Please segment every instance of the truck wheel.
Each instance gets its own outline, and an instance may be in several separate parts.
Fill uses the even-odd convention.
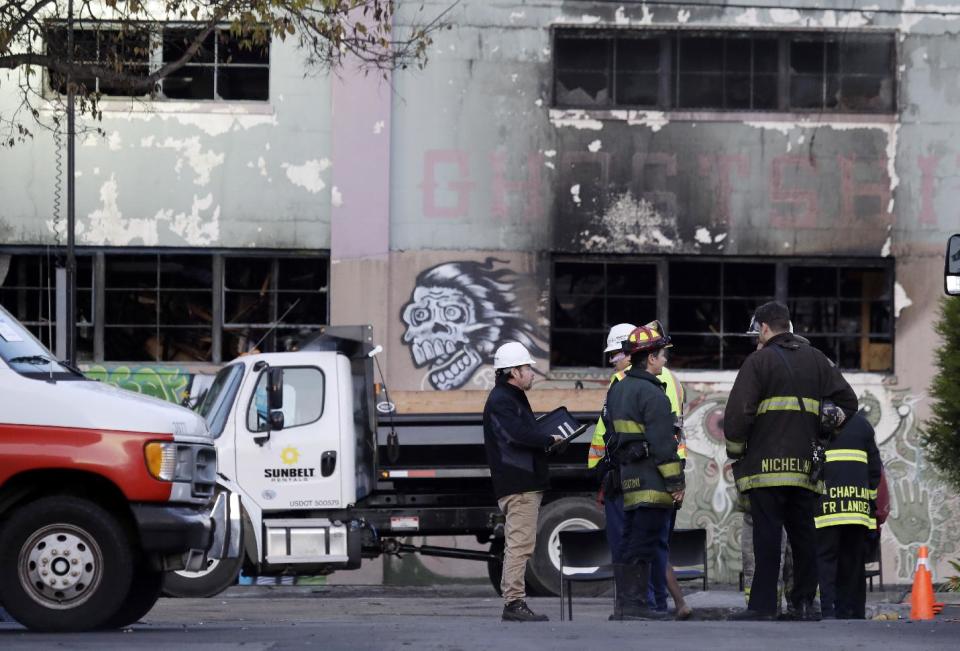
[[[503,567],[504,540],[501,538],[495,538],[491,543],[489,552],[499,556],[499,561],[489,560],[487,563],[488,576],[491,583],[498,596],[502,596],[502,592],[501,583]]]
[[[536,546],[532,557],[528,563],[526,577],[531,593],[540,596],[560,595],[560,573],[559,532],[566,530],[589,529],[601,529],[605,527],[605,516],[592,499],[577,497],[567,497],[550,503],[542,508],[539,515]],[[608,590],[609,586],[603,582],[591,582],[574,585],[575,594],[586,596],[600,596]]]
[[[65,496],[53,496],[40,499],[14,510],[0,530],[0,601],[13,618],[32,630],[55,632],[82,631],[97,628],[119,609],[129,593],[133,574],[133,553],[131,541],[121,524],[105,509],[87,500]]]
[[[236,558],[228,559],[208,560],[208,564],[205,569],[198,571],[177,570],[164,573],[162,587],[162,591],[165,596],[187,598],[204,598],[214,596],[222,592],[236,582],[243,564],[244,554],[242,542],[240,555]]]
[[[126,627],[137,622],[151,610],[161,596],[164,571],[153,569],[146,560],[142,560],[138,565],[135,571],[130,590],[120,609],[98,628],[103,629],[113,629]]]

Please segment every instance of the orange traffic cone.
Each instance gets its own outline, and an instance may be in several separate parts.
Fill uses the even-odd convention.
[[[934,616],[934,595],[931,574],[929,568],[928,550],[926,546],[920,546],[911,595],[911,620],[932,620]]]

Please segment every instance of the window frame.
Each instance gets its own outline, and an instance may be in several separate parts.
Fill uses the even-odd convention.
[[[306,422],[288,426],[285,421],[283,430],[293,429],[310,425],[320,421],[325,413],[327,381],[325,373],[320,367],[313,365],[302,365],[297,365],[273,367],[266,367],[260,371],[255,380],[252,389],[244,414],[244,426],[248,433],[254,434],[266,432],[270,430],[254,430],[250,429],[249,422],[250,408],[254,406],[258,386],[262,378],[265,377],[271,368],[281,368],[284,372],[295,369],[314,370],[320,374],[322,381],[322,388],[319,415],[313,420]]]
[[[659,319],[668,333],[674,334],[670,324],[670,263],[687,262],[721,263],[732,264],[740,263],[773,264],[775,273],[774,299],[788,305],[793,300],[788,293],[788,277],[791,267],[813,267],[839,270],[844,268],[877,269],[887,273],[886,301],[891,311],[889,334],[872,332],[849,334],[834,332],[822,334],[811,332],[811,336],[830,337],[838,341],[842,338],[855,340],[865,336],[889,336],[891,350],[890,369],[878,371],[862,370],[864,359],[860,358],[861,368],[839,368],[846,373],[871,373],[894,374],[896,370],[896,319],[895,306],[896,258],[838,257],[834,258],[793,256],[787,258],[770,256],[664,255],[660,256],[575,254],[556,252],[550,258],[550,349],[552,354],[555,317],[556,263],[578,263],[591,264],[602,263],[657,264],[657,313],[650,315],[650,319]],[[574,372],[608,367],[586,366],[551,365],[551,372]],[[699,372],[731,371],[723,368],[722,355],[717,358],[717,366],[689,368],[684,370]],[[748,336],[746,322],[742,331],[725,333],[722,328],[716,336],[722,341],[725,336]],[[835,296],[825,297],[840,305],[843,301],[838,287]],[[721,305],[721,321],[723,318],[723,295],[717,295]],[[599,351],[606,334],[596,340]],[[704,333],[685,331],[681,334],[696,336]],[[833,359],[834,353],[824,350]]]
[[[270,103],[270,74],[272,66],[273,38],[266,45],[266,63],[251,63],[219,62],[217,53],[220,47],[220,33],[230,35],[230,25],[225,23],[217,25],[212,35],[214,44],[213,61],[196,63],[189,61],[180,69],[210,67],[214,69],[213,98],[180,98],[166,96],[163,91],[164,79],[159,80],[153,91],[139,94],[102,94],[102,100],[138,99],[166,103],[190,103],[194,102],[215,103],[253,102],[259,104]],[[267,70],[265,94],[263,98],[239,98],[223,99],[218,93],[218,72],[221,68],[233,70],[242,69]],[[143,64],[135,61],[135,65],[145,65],[149,73],[155,72],[165,64],[163,51],[165,31],[185,30],[203,24],[182,21],[155,22],[148,33],[149,51]],[[98,64],[101,32],[119,32],[121,23],[104,19],[103,21],[88,21],[83,24],[75,25],[74,32],[93,32],[97,34]],[[53,87],[51,71],[44,70],[44,93],[48,96],[66,96]],[[45,30],[63,30],[65,47],[66,21],[52,20],[46,23]],[[100,80],[94,76],[94,88],[89,92],[99,92]],[[43,46],[46,53],[49,40],[45,35]]]
[[[91,322],[78,323],[78,326],[93,327],[93,353],[91,359],[81,359],[80,364],[171,364],[171,360],[139,360],[107,358],[104,349],[106,313],[106,273],[107,257],[111,255],[174,256],[198,255],[211,257],[212,263],[212,280],[210,288],[198,290],[212,292],[211,354],[209,359],[178,363],[194,366],[219,365],[233,360],[224,358],[223,337],[225,331],[224,280],[225,258],[230,257],[273,259],[274,268],[284,260],[308,259],[321,261],[325,268],[325,286],[315,291],[323,296],[323,317],[329,322],[330,310],[331,257],[329,249],[304,250],[290,249],[246,249],[224,248],[196,249],[177,247],[76,247],[76,257],[92,257],[92,288],[79,288],[91,292],[93,314]],[[50,255],[51,260],[66,253],[64,247],[0,245],[0,255]],[[330,323],[310,324],[290,324],[289,329],[314,331]],[[307,290],[292,290],[303,294]],[[266,326],[273,326],[275,319]]]
[[[902,59],[897,30],[868,28],[855,30],[822,29],[714,28],[699,26],[666,28],[660,27],[643,28],[610,26],[554,25],[551,29],[551,51],[555,54],[551,68],[551,108],[563,110],[631,110],[677,112],[740,113],[775,113],[864,115],[873,117],[896,116],[899,112],[899,86],[897,78],[898,63]],[[891,49],[892,59],[885,79],[890,81],[890,105],[872,110],[863,108],[842,109],[839,98],[837,108],[828,108],[822,100],[820,107],[792,107],[790,84],[794,74],[790,67],[790,45],[793,39],[805,37],[843,44],[855,39],[867,41],[886,39]],[[755,48],[755,41],[774,37],[777,41],[776,100],[774,108],[752,108],[754,102],[753,89],[757,73],[755,65],[751,65],[751,108],[718,106],[679,107],[681,89],[679,84],[680,68],[677,59],[682,39],[692,35],[724,38],[724,53],[726,53],[726,41],[733,38],[751,38],[751,53]],[[566,39],[575,40],[578,34],[590,34],[581,38],[608,40],[608,68],[605,73],[609,81],[608,100],[605,104],[588,105],[560,102],[559,74],[569,68],[560,68],[555,64],[558,41]],[[654,105],[618,103],[617,80],[619,73],[616,60],[617,44],[621,39],[636,38],[636,34],[646,34],[661,41],[659,71],[658,102]],[[843,72],[841,63],[837,73],[839,85],[846,77],[856,77],[859,73]],[[725,90],[727,72],[725,68],[721,74]],[[722,103],[727,104],[726,92],[722,92]]]

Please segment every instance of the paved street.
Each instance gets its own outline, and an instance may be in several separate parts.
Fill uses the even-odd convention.
[[[719,619],[742,604],[742,594],[723,589],[689,594],[689,601],[698,612],[698,622],[606,622],[610,607],[609,599],[575,599],[574,622],[559,622],[559,599],[532,598],[533,609],[548,613],[552,621],[541,624],[506,624],[499,621],[500,603],[484,586],[457,586],[437,588],[333,587],[236,587],[218,598],[203,600],[163,599],[141,623],[123,631],[63,635],[33,634],[10,622],[0,623],[0,649],[147,649],[151,650],[286,649],[309,648],[365,650],[400,649],[462,649],[495,648],[509,651],[657,647],[680,650],[760,650],[775,647],[780,651],[818,647],[826,649],[886,648],[900,650],[956,649],[960,626],[960,607],[950,605],[934,623],[912,623],[908,621],[836,621],[816,623],[733,623]],[[904,605],[871,602],[872,612],[905,613]]]

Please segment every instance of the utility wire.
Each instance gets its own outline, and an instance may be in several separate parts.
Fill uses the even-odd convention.
[[[941,9],[921,8],[911,9],[857,8],[834,8],[819,6],[788,6],[768,4],[728,3],[714,3],[703,1],[693,1],[689,2],[661,0],[647,0],[629,5],[633,7],[645,6],[678,8],[689,7],[716,9],[753,9],[807,11],[819,12],[832,11],[839,13],[877,14],[892,15],[914,15],[927,16],[960,17],[960,10],[953,11]],[[605,3],[624,5],[623,0],[599,0]]]

